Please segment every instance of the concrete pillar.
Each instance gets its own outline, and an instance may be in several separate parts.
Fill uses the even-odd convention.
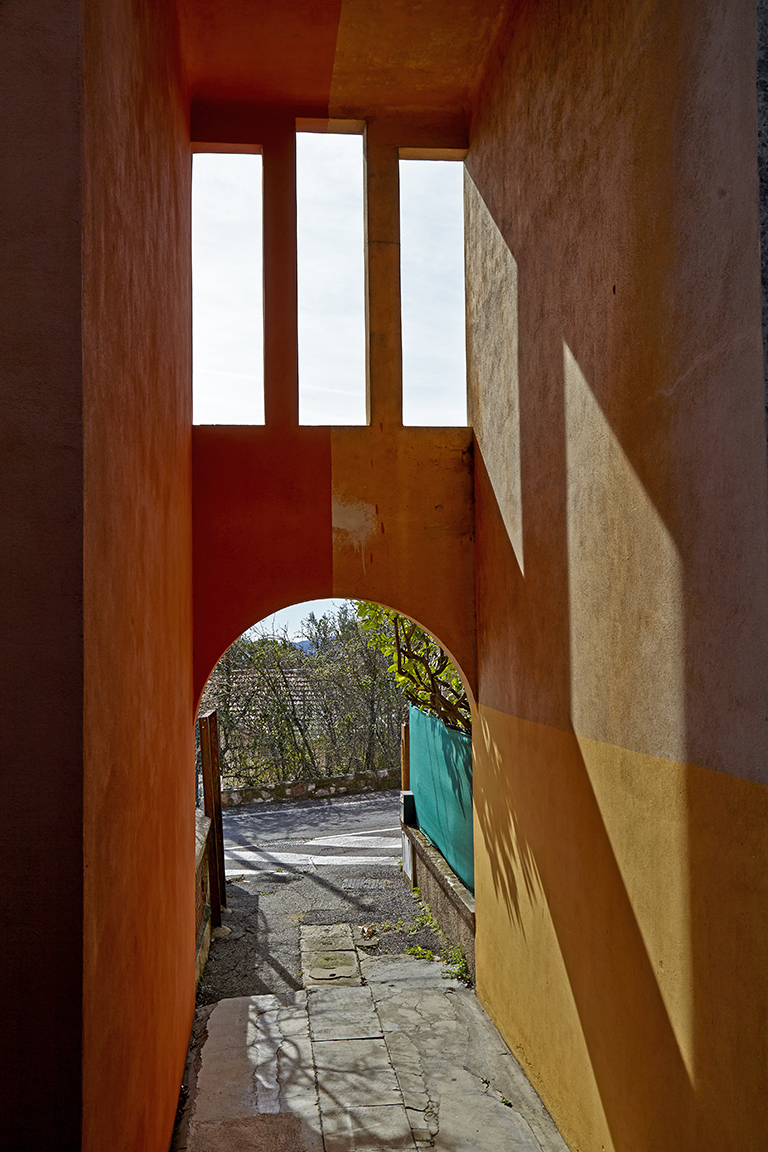
[[[295,120],[287,117],[272,122],[263,132],[263,247],[265,424],[286,427],[298,425],[298,349],[296,163]]]
[[[365,235],[367,416],[369,424],[387,427],[402,425],[402,372],[400,286],[400,253],[398,148],[392,126],[374,119],[368,123],[365,139]]]

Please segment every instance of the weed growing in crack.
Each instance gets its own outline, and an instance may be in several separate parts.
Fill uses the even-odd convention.
[[[423,911],[415,916],[414,921],[414,926],[408,931],[412,935],[423,928],[427,928],[442,936],[442,932],[429,907],[426,903],[422,905]]]
[[[428,903],[420,898],[419,888],[415,887],[411,893],[420,907],[409,924],[399,917],[396,923],[389,921],[382,922],[377,926],[379,933],[401,931],[413,936],[426,929],[445,942],[437,955],[433,949],[418,944],[405,948],[406,954],[430,961],[442,960],[444,965],[441,975],[447,979],[455,979],[470,987],[473,983],[469,965],[465,954],[461,945],[448,943],[442,929],[434,916]]]
[[[441,974],[444,979],[456,979],[469,986],[473,983],[466,956],[463,949],[460,945],[450,945],[441,951],[441,957],[445,965]]]
[[[437,958],[432,950],[426,949],[419,945],[407,947],[406,949],[406,953],[417,957],[423,959],[431,961],[435,961]]]

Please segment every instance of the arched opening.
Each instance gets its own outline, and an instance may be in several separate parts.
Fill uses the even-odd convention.
[[[301,968],[301,932],[345,923],[358,943],[362,929],[369,933],[370,948],[435,956],[457,942],[446,939],[430,910],[415,903],[401,872],[414,882],[414,836],[428,837],[406,811],[407,830],[401,826],[401,797],[411,794],[401,757],[401,728],[411,714],[425,717],[415,742],[428,753],[422,775],[424,813],[433,813],[438,792],[445,808],[461,803],[471,838],[471,744],[467,734],[451,733],[440,722],[413,708],[371,615],[375,605],[338,599],[305,603],[273,614],[238,637],[213,668],[200,699],[200,715],[217,709],[220,746],[224,847],[229,915],[225,915],[198,993],[202,1004],[230,996],[296,991],[308,978]],[[458,747],[464,742],[467,769],[462,793]],[[436,784],[434,758],[446,754],[444,778]],[[442,669],[461,688],[458,670],[443,656]],[[434,821],[430,824],[432,851],[439,851]],[[430,723],[446,736],[430,740]]]
[[[358,772],[392,772],[399,758],[400,726],[406,720],[408,701],[440,719],[449,727],[471,732],[470,702],[464,677],[440,642],[411,618],[366,601],[327,599],[296,604],[272,614],[244,631],[225,651],[209,675],[200,700],[199,713],[218,709],[224,789],[255,788],[281,782],[328,778]]]

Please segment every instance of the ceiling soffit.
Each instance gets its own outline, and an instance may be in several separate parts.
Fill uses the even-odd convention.
[[[291,111],[295,115],[343,118],[359,118],[400,110],[456,116],[466,109],[470,92],[506,13],[506,0],[293,0],[287,5],[284,0],[179,0],[182,47],[193,106],[201,109],[231,106]]]

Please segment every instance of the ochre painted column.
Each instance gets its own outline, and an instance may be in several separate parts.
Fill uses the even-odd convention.
[[[365,140],[365,234],[367,419],[372,426],[402,426],[402,370],[400,292],[400,250],[398,149],[393,125],[374,120],[368,123]]]
[[[285,427],[298,425],[298,328],[297,303],[296,155],[295,119],[286,117],[272,122],[263,133],[263,248],[265,424]]]

